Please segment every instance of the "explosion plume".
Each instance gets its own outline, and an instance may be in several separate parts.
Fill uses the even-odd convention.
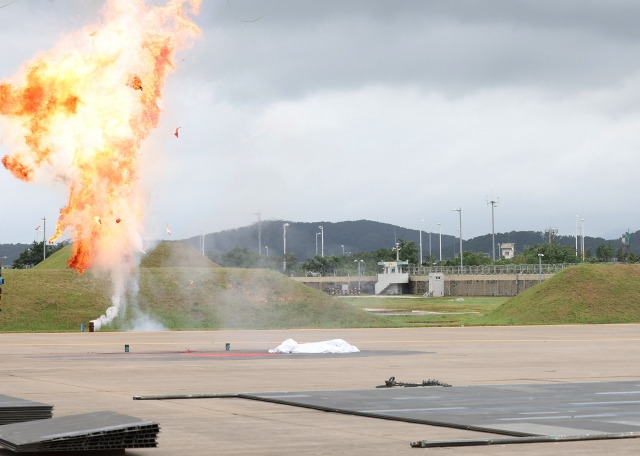
[[[117,315],[119,296],[127,280],[127,271],[136,267],[142,247],[142,201],[139,183],[138,157],[141,152],[141,143],[159,123],[160,103],[166,77],[174,67],[175,53],[189,44],[200,32],[188,14],[198,14],[200,0],[171,0],[165,6],[150,8],[141,0],[109,0],[102,9],[103,20],[65,37],[50,51],[42,53],[26,64],[13,80],[0,82],[0,129],[3,141],[12,152],[2,158],[3,165],[17,178],[26,181],[56,180],[68,185],[68,203],[60,212],[54,235],[48,240],[51,244],[68,229],[74,242],[69,266],[81,273],[90,268],[110,271],[114,282],[113,306]]]

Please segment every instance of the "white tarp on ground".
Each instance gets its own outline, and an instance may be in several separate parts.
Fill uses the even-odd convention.
[[[299,344],[294,339],[288,339],[276,348],[268,350],[271,353],[352,353],[361,351],[358,348],[341,339],[336,339],[325,341]]]

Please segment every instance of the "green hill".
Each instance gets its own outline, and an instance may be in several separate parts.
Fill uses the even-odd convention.
[[[65,269],[67,268],[67,264],[71,256],[72,250],[72,246],[68,245],[54,253],[43,261],[37,264],[33,269],[44,270],[53,270]]]
[[[137,308],[169,329],[241,329],[369,327],[390,325],[387,320],[342,302],[324,293],[296,282],[275,271],[260,269],[229,269],[221,268],[184,243],[164,242],[145,256],[138,271],[139,294],[130,299],[126,311],[115,320],[113,325],[102,330],[129,328]],[[88,326],[89,321],[102,315],[111,304],[111,284],[107,277],[97,277],[90,272],[79,274],[66,266],[71,253],[70,247],[65,247],[33,269],[23,270],[3,270],[5,283],[0,304],[0,331],[78,331],[82,323]]]
[[[510,299],[502,305],[485,316],[478,319],[476,323],[513,325],[635,323],[640,322],[640,264],[625,265],[586,265],[571,266],[540,284]]]
[[[180,241],[162,241],[155,247],[144,255],[141,260],[140,267],[144,268],[153,267],[221,267],[210,260],[186,242]],[[33,269],[40,270],[66,269],[72,253],[72,245],[64,247],[53,254],[44,261],[35,266]]]

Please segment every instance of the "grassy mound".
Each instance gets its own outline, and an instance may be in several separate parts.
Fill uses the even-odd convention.
[[[388,320],[371,314],[290,279],[275,271],[259,269],[222,269],[187,244],[178,242],[163,242],[145,256],[137,272],[139,291],[136,296],[127,296],[127,304],[112,325],[102,329],[145,329],[139,325],[142,315],[169,329],[255,329],[300,328],[378,327],[391,325]],[[23,270],[3,270],[5,283],[0,304],[0,331],[77,331],[83,322],[88,327],[89,321],[103,315],[111,303],[112,286],[108,277],[95,275],[89,271],[81,275],[67,267],[72,247],[65,247],[33,269]]]
[[[162,241],[154,248],[145,254],[141,260],[140,267],[144,268],[151,267],[220,267],[187,243],[179,241]],[[34,269],[41,270],[66,269],[72,253],[72,246],[69,245],[62,248],[34,267]]]
[[[163,267],[190,267],[219,268],[220,266],[209,259],[189,244],[185,242],[177,241],[162,241],[152,250],[142,257],[140,268]]]
[[[55,270],[66,269],[72,253],[72,246],[68,245],[57,251],[43,261],[37,264],[33,269],[42,270]]]
[[[640,265],[624,265],[581,265],[568,268],[540,284],[512,298],[485,316],[478,319],[473,323],[499,325],[576,324],[632,323],[640,323]]]
[[[173,328],[188,328],[197,329],[214,328],[253,329],[366,327],[386,325],[385,320],[349,305],[324,293],[296,282],[275,271],[258,269],[151,268],[141,271],[141,290],[138,300],[141,309],[154,313],[165,326]]]

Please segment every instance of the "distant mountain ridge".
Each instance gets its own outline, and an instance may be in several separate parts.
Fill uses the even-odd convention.
[[[258,234],[260,230],[260,243],[262,255],[282,256],[284,248],[283,224],[288,223],[286,235],[287,253],[292,253],[301,262],[316,255],[316,238],[318,255],[322,254],[322,237],[320,233],[324,233],[324,256],[342,255],[344,245],[344,254],[360,252],[371,252],[383,247],[390,248],[400,239],[415,242],[419,248],[420,232],[416,229],[410,229],[390,224],[366,220],[335,222],[297,222],[277,220],[265,220],[260,223],[260,229],[258,223],[247,226],[204,235],[204,251],[208,256],[225,253],[237,247],[259,252]],[[549,242],[544,232],[533,231],[513,231],[505,233],[495,233],[496,244],[511,242],[515,243],[516,254],[523,251],[528,246]],[[492,256],[492,235],[490,233],[463,241],[463,251],[483,252]],[[440,236],[438,232],[422,231],[423,258],[428,257],[430,250],[435,259],[439,258]],[[10,267],[13,262],[30,244],[0,244],[0,256],[3,265]],[[456,257],[459,249],[458,237],[442,234],[442,255],[443,259]],[[593,255],[598,245],[611,243],[615,251],[621,244],[620,238],[612,239],[585,236],[585,250],[591,250]],[[640,255],[640,230],[631,234],[631,250]],[[557,244],[574,246],[576,241],[575,236],[555,236]],[[202,236],[196,236],[183,240],[202,252]],[[496,245],[496,257],[500,254]]]
[[[420,230],[406,228],[390,224],[366,220],[335,222],[297,222],[277,220],[269,220],[243,227],[204,235],[204,250],[207,255],[225,253],[235,248],[246,248],[251,251],[258,252],[260,243],[262,255],[282,256],[284,252],[284,224],[288,223],[286,230],[286,252],[295,255],[300,262],[316,256],[316,245],[318,255],[322,255],[322,237],[324,237],[324,256],[376,251],[380,248],[391,248],[400,239],[415,242],[419,249],[420,241]],[[549,242],[544,232],[528,231],[513,231],[506,233],[495,233],[495,244],[508,243],[515,243],[516,254],[533,245]],[[492,235],[490,233],[463,241],[463,251],[482,252],[492,256]],[[423,258],[430,254],[439,259],[440,233],[422,231],[422,244]],[[442,259],[455,257],[459,250],[459,239],[454,236],[442,234]],[[607,240],[603,238],[585,236],[585,250],[591,250],[593,255],[598,245],[610,243],[615,251],[621,244],[620,238]],[[640,231],[631,234],[631,248],[636,253],[640,253]],[[576,241],[575,236],[556,236],[555,241],[561,245],[575,245]],[[184,239],[197,249],[202,250],[203,235]],[[496,244],[496,258],[500,254]]]

